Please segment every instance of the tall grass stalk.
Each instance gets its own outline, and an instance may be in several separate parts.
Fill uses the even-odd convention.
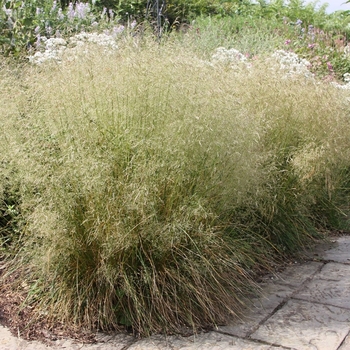
[[[222,65],[212,65],[170,41],[161,46],[146,42],[121,48],[117,53],[103,55],[92,48],[80,58],[23,69],[20,83],[7,75],[2,81],[12,83],[3,85],[0,99],[7,99],[16,88],[17,94],[11,96],[14,108],[1,110],[0,121],[6,123],[7,134],[0,140],[4,155],[15,175],[7,181],[19,181],[19,206],[25,222],[14,261],[26,266],[27,279],[34,282],[28,301],[36,305],[37,310],[45,310],[52,318],[105,330],[127,324],[142,334],[157,331],[179,331],[182,326],[201,327],[225,322],[228,316],[239,314],[246,294],[255,288],[253,277],[257,268],[267,268],[274,259],[300,249],[316,235],[316,227],[326,223],[319,219],[326,202],[336,208],[339,203],[349,203],[343,191],[337,191],[345,184],[343,174],[349,167],[349,119],[343,96],[333,88],[303,78],[285,79],[265,62],[234,70]]]

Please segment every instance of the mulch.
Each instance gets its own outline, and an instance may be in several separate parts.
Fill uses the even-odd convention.
[[[7,274],[7,265],[0,257],[0,279],[1,283],[0,288],[0,324],[8,328],[15,337],[19,336],[23,339],[28,340],[39,340],[46,343],[60,339],[71,339],[85,343],[96,343],[96,333],[73,326],[68,326],[58,322],[53,323],[43,316],[38,318],[35,308],[27,304],[26,300],[28,293],[28,287],[24,280],[21,284],[16,283],[16,290],[13,281],[19,278],[18,273]]]

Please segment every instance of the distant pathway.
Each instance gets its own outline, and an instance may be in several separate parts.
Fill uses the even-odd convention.
[[[245,320],[234,324],[221,327],[211,332],[189,337],[171,336],[153,336],[149,338],[139,340],[127,334],[120,334],[113,336],[100,335],[96,344],[88,344],[76,343],[70,340],[59,340],[51,342],[49,346],[36,341],[26,341],[11,335],[8,329],[0,326],[0,350],[58,350],[62,349],[75,350],[175,350],[280,350],[284,349],[303,350],[350,350],[350,236],[336,237],[332,245],[320,245],[309,254],[309,261],[302,264],[296,264],[288,267],[280,274],[267,276],[261,285],[264,297],[252,300],[252,304],[247,309],[247,316]]]

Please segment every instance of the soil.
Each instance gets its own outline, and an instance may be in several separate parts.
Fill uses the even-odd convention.
[[[14,290],[13,285],[13,281],[19,277],[16,273],[5,275],[7,272],[7,267],[5,261],[0,259],[0,276],[2,284],[0,286],[0,324],[8,328],[12,334],[27,340],[39,340],[43,342],[55,341],[56,339],[68,338],[87,343],[92,343],[96,342],[95,337],[95,333],[83,330],[72,326],[68,327],[59,323],[52,323],[44,317],[39,318],[34,308],[25,303],[28,293],[28,288],[24,282]]]

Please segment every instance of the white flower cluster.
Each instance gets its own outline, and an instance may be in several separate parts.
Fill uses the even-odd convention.
[[[118,49],[118,47],[116,43],[115,37],[105,33],[100,34],[96,33],[90,33],[82,32],[70,38],[70,44],[72,45],[79,46],[83,45],[88,42],[88,43],[92,43],[114,50]]]
[[[336,82],[332,82],[331,84],[335,87],[339,89],[346,90],[350,90],[350,73],[345,73],[343,76],[343,77],[345,84],[340,84]]]
[[[41,64],[47,61],[51,60],[55,60],[59,61],[61,58],[66,48],[67,43],[65,39],[59,38],[53,38],[47,39],[46,37],[42,37],[41,40],[45,45],[45,51],[41,52],[37,52],[33,55],[29,57],[29,61],[32,63],[37,64]]]
[[[227,64],[232,68],[236,68],[238,63],[242,63],[246,64],[247,62],[247,58],[242,53],[237,50],[233,48],[231,49],[227,49],[223,47],[220,47],[216,49],[214,54],[212,56],[212,60],[211,58],[212,63],[216,64],[220,63],[223,64]]]
[[[290,77],[298,75],[303,75],[309,78],[314,76],[309,70],[310,65],[311,66],[310,62],[305,59],[300,58],[296,53],[289,52],[282,50],[277,50],[272,54],[273,64],[272,69],[276,71],[276,66],[275,62],[277,61],[279,72],[282,71],[282,75],[286,77]],[[232,68],[237,68],[240,63],[243,63],[244,66],[248,68],[251,67],[251,64],[245,55],[235,49],[226,49],[223,47],[218,47],[212,57],[211,63],[215,64],[219,63],[228,64]]]
[[[303,75],[309,78],[313,77],[313,74],[309,71],[309,67],[311,66],[310,62],[305,59],[300,58],[298,55],[292,52],[288,52],[284,50],[277,50],[272,54],[272,58],[274,58],[279,63],[279,67],[284,73],[285,77],[291,77],[297,75]]]
[[[350,55],[350,46],[348,43],[344,48],[343,50],[345,58],[348,58]]]
[[[29,60],[31,63],[39,65],[47,61],[54,60],[58,62],[62,60],[63,55],[66,54],[73,60],[78,50],[82,51],[87,50],[87,43],[98,45],[105,48],[109,51],[113,51],[118,49],[115,37],[107,34],[89,33],[82,32],[72,37],[67,40],[60,38],[52,38],[48,39],[44,37],[40,38],[45,45],[43,51],[38,51],[33,55],[29,56]]]

